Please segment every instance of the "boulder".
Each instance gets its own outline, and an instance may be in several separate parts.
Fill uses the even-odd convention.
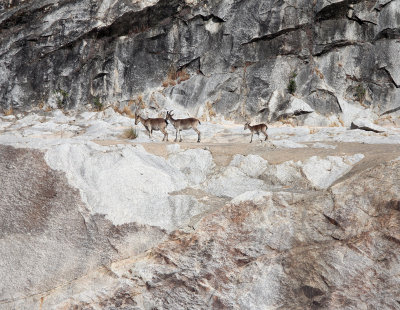
[[[337,156],[328,156],[324,159],[314,156],[305,161],[302,167],[302,170],[304,174],[314,187],[318,189],[326,189],[332,185],[336,181],[341,177],[351,170],[354,164],[355,164],[364,158],[364,154],[356,154],[352,156],[345,156],[341,157]]]
[[[351,124],[351,129],[359,129],[367,131],[372,131],[378,133],[384,132],[387,130],[386,129],[380,126],[376,125],[369,120],[364,118],[357,118],[359,119],[355,119]]]

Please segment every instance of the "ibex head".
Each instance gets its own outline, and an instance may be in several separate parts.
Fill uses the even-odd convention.
[[[136,111],[135,113],[135,124],[136,126],[139,122],[139,115]]]
[[[244,126],[244,130],[248,129],[250,125],[250,122],[246,122]]]
[[[173,115],[172,111],[173,113],[173,110],[170,111],[167,111],[167,116],[166,117],[167,119],[171,119]]]

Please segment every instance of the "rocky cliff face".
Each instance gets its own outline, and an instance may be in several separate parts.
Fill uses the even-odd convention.
[[[400,309],[400,245],[400,130],[371,123],[378,115],[399,113],[400,0],[305,1],[175,0],[10,0],[0,2],[0,107],[26,110],[30,106],[76,108],[72,110],[37,109],[31,114],[0,115],[0,309],[295,309]],[[134,141],[126,139],[125,129],[132,129],[132,119],[108,108],[103,111],[86,111],[85,104],[123,106],[156,114],[166,108],[208,119],[214,115],[235,119],[274,120],[293,116],[306,125],[338,125],[324,128],[288,127],[276,122],[268,128],[269,141],[249,141],[241,126],[232,122],[201,122],[202,142],[197,145],[195,132],[185,132],[183,144],[156,143],[163,137],[157,132],[149,139],[142,125],[134,127],[139,135]],[[341,127],[360,117],[351,130]]]
[[[106,104],[125,105],[139,100],[147,107],[161,108],[172,102],[186,108],[192,115],[207,116],[210,110],[233,118],[254,117],[271,120],[290,114],[300,115],[299,122],[325,125],[333,120],[348,125],[357,113],[373,117],[385,113],[394,113],[399,109],[400,93],[399,41],[400,5],[398,0],[294,1],[243,1],[151,0],[133,1],[49,0],[43,1],[27,0],[23,1],[9,1],[2,4],[0,16],[0,103],[3,108],[45,104],[73,107],[98,102]],[[295,97],[289,94],[287,88],[291,79],[296,84]]]

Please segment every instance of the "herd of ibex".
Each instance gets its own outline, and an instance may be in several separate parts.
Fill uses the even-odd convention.
[[[164,135],[162,142],[164,140],[168,141],[168,133],[166,129],[169,120],[174,127],[176,131],[176,137],[174,141],[176,142],[178,138],[178,132],[180,138],[179,142],[182,142],[181,130],[185,130],[192,129],[198,134],[198,138],[197,142],[200,142],[200,138],[201,136],[200,132],[197,128],[198,125],[201,124],[199,120],[195,118],[174,119],[172,111],[167,111],[166,118],[149,118],[145,119],[136,112],[135,115],[135,125],[141,122],[147,131],[151,139],[153,130],[156,131],[161,131]],[[248,121],[244,126],[244,130],[249,129],[251,132],[251,139],[250,144],[252,141],[254,132],[258,135],[262,132],[265,136],[265,140],[269,139],[268,138],[267,131],[267,124],[259,124],[251,126]]]

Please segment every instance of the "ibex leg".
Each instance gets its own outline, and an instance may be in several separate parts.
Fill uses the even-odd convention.
[[[168,134],[165,128],[163,129],[161,129],[161,130],[164,135],[162,142],[163,141],[166,139],[167,142],[168,140]]]
[[[200,141],[200,132],[197,128],[193,128],[196,132],[198,134],[198,138],[197,142],[199,143]]]

